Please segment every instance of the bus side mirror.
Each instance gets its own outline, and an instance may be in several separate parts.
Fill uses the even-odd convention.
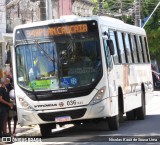
[[[115,54],[114,49],[113,41],[110,39],[108,40],[107,41],[107,42],[110,52],[111,55],[114,55]]]

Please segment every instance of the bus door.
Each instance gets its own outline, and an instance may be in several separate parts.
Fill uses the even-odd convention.
[[[110,87],[110,82],[111,84],[110,79],[111,76],[109,75],[112,75],[112,71],[111,71],[113,67],[113,63],[111,57],[110,51],[107,43],[107,39],[105,38],[103,38],[103,43],[105,55],[106,65],[107,75],[108,79],[107,77],[108,85],[109,89]]]
[[[108,71],[110,72],[112,70],[113,66],[113,65],[110,52],[107,42],[107,39],[104,38],[103,41],[105,53],[106,63],[107,67],[106,65]]]
[[[118,107],[117,103],[116,94],[116,78],[115,71],[112,69],[114,69],[113,66],[113,60],[111,56],[112,53],[112,56],[114,52],[110,52],[112,51],[109,47],[108,40],[105,38],[103,38],[103,42],[105,54],[106,65],[107,75],[108,86],[109,92],[109,97],[111,97],[111,99],[116,99],[116,100],[110,102],[113,102],[109,105],[111,105],[110,109],[111,107],[111,114],[116,114],[117,112],[117,105]]]

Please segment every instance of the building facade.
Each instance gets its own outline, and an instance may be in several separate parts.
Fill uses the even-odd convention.
[[[71,15],[86,16],[84,17],[91,16],[92,14],[93,9],[95,5],[95,4],[89,0],[39,0],[7,0],[6,9],[7,7],[7,31],[8,33],[13,32],[14,27],[20,24],[29,23],[33,22],[38,21],[49,19],[55,19],[59,18],[64,15]]]
[[[5,0],[1,0],[0,3],[0,78],[2,77],[3,71],[2,71],[5,65],[6,55],[5,56],[5,51],[6,45],[3,39],[3,36],[6,32],[6,11],[5,2],[6,2]]]

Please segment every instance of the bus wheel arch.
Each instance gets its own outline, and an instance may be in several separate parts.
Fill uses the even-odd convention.
[[[119,122],[122,122],[123,119],[124,107],[123,103],[124,105],[123,100],[123,93],[121,87],[119,87],[118,90],[118,94],[117,98],[118,102],[118,114],[112,117],[108,117],[108,121],[109,129],[112,130],[118,130],[119,126]]]
[[[123,92],[121,87],[118,87],[118,109],[119,117],[119,121],[122,122],[124,121],[123,117],[124,111],[124,103],[123,96]]]
[[[141,89],[141,100],[142,106],[136,109],[135,108],[136,114],[136,116],[138,120],[144,120],[146,115],[146,108],[145,104],[146,106],[145,99],[146,99],[145,96],[145,88],[143,83],[142,82]]]

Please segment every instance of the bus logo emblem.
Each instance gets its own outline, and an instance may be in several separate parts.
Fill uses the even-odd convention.
[[[63,101],[62,103],[61,101],[59,104],[60,107],[63,107],[64,105]]]

